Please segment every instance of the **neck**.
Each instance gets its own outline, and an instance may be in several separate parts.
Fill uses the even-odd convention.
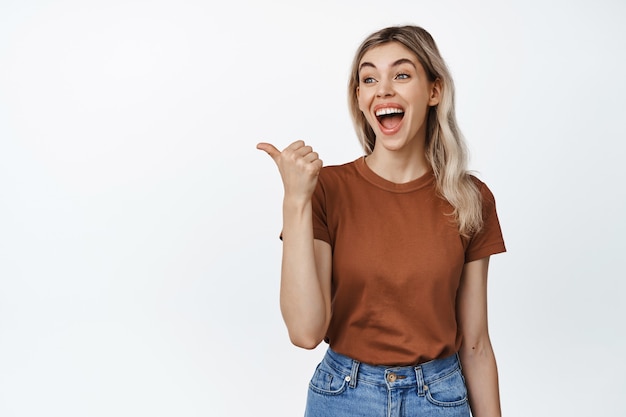
[[[389,181],[400,184],[412,181],[426,174],[431,168],[431,167],[425,156],[425,150],[422,146],[420,149],[406,149],[405,152],[401,152],[388,150],[383,147],[375,147],[374,151],[366,158],[366,162],[369,168],[381,177]]]

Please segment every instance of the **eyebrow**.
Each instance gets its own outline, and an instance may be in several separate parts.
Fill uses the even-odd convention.
[[[406,63],[411,64],[415,69],[415,65],[410,59],[406,58],[401,58],[394,62],[391,66],[391,67],[395,67]],[[376,68],[376,67],[373,63],[369,62],[364,62],[359,66],[359,71],[365,67],[367,67]]]

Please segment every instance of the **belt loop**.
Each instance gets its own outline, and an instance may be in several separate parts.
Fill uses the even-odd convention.
[[[351,388],[355,388],[356,386],[358,370],[359,368],[360,362],[356,360],[352,360],[352,367],[350,375],[349,386]]]
[[[418,396],[423,397],[425,394],[424,383],[423,372],[421,366],[417,366],[415,367],[416,379],[416,387],[418,395]]]

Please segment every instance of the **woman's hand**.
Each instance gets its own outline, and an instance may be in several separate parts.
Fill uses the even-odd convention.
[[[305,145],[304,141],[298,140],[289,145],[281,152],[271,144],[267,143],[259,143],[256,148],[266,152],[275,162],[279,170],[282,179],[285,192],[285,199],[301,202],[309,201],[314,191],[319,173],[323,165],[322,161],[317,153],[313,151],[312,147]]]

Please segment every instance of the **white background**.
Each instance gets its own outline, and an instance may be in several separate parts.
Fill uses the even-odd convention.
[[[457,84],[457,113],[472,152],[471,166],[495,193],[508,252],[492,258],[490,280],[490,329],[499,364],[503,410],[506,416],[626,416],[624,319],[626,315],[624,255],[626,200],[624,165],[626,132],[626,5],[619,1],[305,1],[60,1],[2,0],[0,7],[0,416],[302,416],[308,380],[325,346],[309,352],[290,346],[278,307],[282,184],[272,160],[254,147],[258,141],[271,141],[280,149],[296,139],[304,139],[318,150],[327,165],[350,161],[362,155],[348,115],[345,90],[352,56],[363,37],[384,26],[407,23],[422,25],[433,34]]]

